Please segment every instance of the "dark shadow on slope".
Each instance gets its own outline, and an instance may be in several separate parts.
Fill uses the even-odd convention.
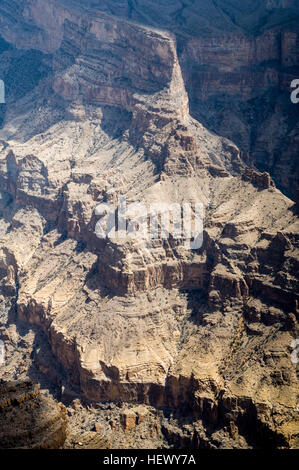
[[[115,139],[120,139],[125,131],[130,127],[132,119],[132,113],[124,109],[118,107],[108,106],[103,106],[102,108],[103,116],[101,122],[101,128],[110,138]]]

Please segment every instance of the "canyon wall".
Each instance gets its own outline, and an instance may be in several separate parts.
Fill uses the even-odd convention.
[[[64,406],[54,401],[49,395],[40,392],[39,386],[34,384],[30,380],[22,381],[6,382],[1,380],[0,385],[1,400],[0,403],[0,449],[24,449],[28,448],[35,449],[58,449],[63,447],[67,434],[67,425],[66,410]]]
[[[290,361],[291,344],[298,331],[298,221],[296,204],[276,187],[277,173],[264,162],[261,172],[254,168],[255,151],[246,147],[246,132],[240,148],[233,141],[212,132],[203,125],[215,118],[212,111],[197,121],[205,102],[217,103],[214,93],[216,85],[240,102],[268,92],[269,87],[284,87],[275,71],[281,34],[266,30],[259,39],[245,36],[219,9],[206,10],[199,25],[215,14],[215,30],[225,17],[226,33],[212,37],[190,37],[190,24],[176,33],[184,12],[179,10],[172,33],[151,27],[150,10],[143,19],[132,3],[128,11],[125,2],[103,3],[104,13],[92,2],[50,0],[44,15],[44,1],[14,2],[1,2],[0,19],[2,40],[1,71],[10,86],[0,136],[0,216],[1,334],[10,349],[2,374],[6,379],[19,373],[31,376],[32,362],[19,368],[20,357],[13,354],[24,328],[42,336],[44,341],[33,340],[27,345],[37,369],[60,387],[62,397],[77,395],[89,402],[140,402],[174,412],[184,440],[198,447],[296,446],[296,398],[297,388],[296,365]],[[184,238],[144,238],[139,232],[130,238],[98,238],[95,233],[98,204],[117,204],[119,196],[125,196],[128,203],[161,204],[202,202],[204,209],[203,245],[192,251]],[[32,65],[24,70],[24,87],[13,87],[13,71],[18,61],[28,62]],[[230,132],[241,127],[228,100]],[[290,175],[282,178],[287,187],[293,179],[287,156],[281,163]],[[285,33],[284,49],[292,51],[291,33]],[[181,439],[166,424],[165,431],[170,440]],[[272,58],[257,77],[251,70]],[[188,433],[182,423],[186,415],[193,431]],[[161,4],[163,11],[171,13],[170,1]],[[110,4],[128,19],[117,17]],[[273,140],[264,125],[264,139]],[[293,55],[286,51],[283,61]],[[251,71],[247,80],[245,64]],[[32,67],[39,72],[31,78]]]

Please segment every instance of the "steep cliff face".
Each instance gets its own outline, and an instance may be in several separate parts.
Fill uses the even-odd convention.
[[[230,30],[221,39],[201,38],[179,38],[179,49],[173,34],[112,16],[111,1],[103,14],[95,3],[51,0],[44,11],[44,2],[2,2],[0,12],[1,33],[4,38],[2,70],[8,78],[18,57],[28,58],[33,49],[40,73],[25,89],[10,87],[1,131],[0,166],[0,218],[1,334],[8,348],[20,344],[21,329],[25,327],[45,335],[44,343],[33,339],[28,345],[36,366],[64,388],[62,395],[76,393],[90,401],[141,402],[174,410],[174,419],[163,423],[168,440],[201,447],[296,446],[296,366],[290,361],[291,343],[297,334],[298,221],[295,204],[277,189],[269,173],[246,167],[250,160],[230,139],[216,136],[190,115],[188,93],[191,100],[191,108],[201,112],[201,106],[195,106],[198,93],[202,102],[212,99],[213,78],[201,73],[202,87],[197,89],[192,69],[204,60],[213,63],[219,77],[227,74],[223,85],[230,94],[245,100],[246,93],[240,84],[242,67],[264,62],[269,54],[275,61],[277,33],[265,32],[262,40],[268,44],[266,53],[259,42],[237,31],[240,44],[236,76],[228,58],[236,37]],[[204,207],[203,247],[189,249],[185,239],[132,237],[99,239],[94,232],[98,219],[95,210],[99,203],[117,204],[120,195],[127,197],[127,203],[166,204],[202,203]],[[142,21],[133,3],[128,10],[124,2],[112,2],[121,14]],[[264,93],[268,78],[276,86],[279,81],[269,65],[259,84]],[[14,362],[21,361],[10,354],[2,369],[5,377],[14,376]],[[182,414],[189,416],[192,426],[187,429],[180,421]],[[44,360],[43,348],[47,347],[56,359]],[[23,374],[32,374],[29,360]],[[163,2],[166,12],[170,2]],[[14,323],[19,331],[11,332]],[[247,91],[254,87],[253,78]],[[215,17],[226,17],[223,12]]]
[[[37,49],[45,53],[54,53],[61,45],[61,50],[55,61],[58,68],[68,62],[77,78],[72,80],[68,74],[64,77],[58,77],[54,88],[70,98],[79,91],[84,96],[92,95],[92,101],[105,102],[105,96],[110,93],[107,103],[118,105],[130,100],[129,83],[132,79],[117,61],[107,66],[108,57],[121,54],[124,36],[133,46],[128,55],[128,48],[126,54],[132,65],[134,61],[134,43],[139,40],[137,28],[132,25],[127,29],[114,19],[112,28],[109,18],[94,20],[91,34],[106,36],[108,42],[118,29],[123,30],[120,42],[108,48],[94,49],[85,34],[85,45],[81,43],[82,32],[89,28],[90,18],[96,17],[99,10],[140,23],[170,31],[177,37],[179,58],[190,102],[191,115],[211,130],[232,140],[244,153],[245,162],[271,174],[277,185],[286,195],[295,199],[298,185],[298,168],[296,156],[298,152],[298,119],[297,106],[291,102],[291,81],[299,77],[298,30],[299,9],[296,1],[259,1],[242,3],[223,0],[213,2],[202,0],[152,2],[148,0],[136,1],[88,1],[83,4],[78,0],[59,1],[51,0],[47,5],[45,12],[41,1],[17,2],[3,1],[0,8],[5,21],[0,21],[3,38],[13,41],[19,49]],[[40,53],[30,53],[17,53],[23,57],[13,60],[24,60],[23,71],[29,60],[35,67],[34,76],[30,76],[27,87],[48,71]],[[93,65],[94,55],[107,63],[100,79],[106,76],[106,84],[102,83],[100,91],[96,84],[98,78]],[[135,93],[143,89],[145,77],[138,77],[138,69],[131,68],[135,74],[132,88]],[[151,57],[152,53],[146,50],[143,59],[150,75],[155,65]],[[76,53],[86,47],[84,62],[75,63]],[[111,89],[110,77],[118,84]],[[80,25],[79,31],[71,26],[76,23]],[[14,87],[18,82],[18,77],[14,76]],[[2,116],[6,106],[1,105]],[[86,72],[77,74],[84,67]],[[82,6],[86,16],[82,15]]]
[[[133,19],[149,25],[172,31],[176,35],[179,49],[179,57],[190,101],[191,114],[211,130],[230,139],[246,153],[259,170],[271,173],[278,187],[287,195],[295,200],[298,184],[298,167],[296,155],[298,154],[298,108],[290,101],[291,81],[299,77],[298,34],[299,9],[297,1],[262,1],[246,2],[219,0],[213,2],[202,0],[154,2],[147,0],[129,2],[125,0],[114,2],[101,2],[100,8],[115,15]],[[96,8],[100,3],[96,1],[90,1],[89,6]]]
[[[291,83],[299,74],[298,42],[299,38],[297,31],[282,31],[276,28],[255,36],[250,36],[240,33],[224,34],[216,36],[192,39],[185,44],[181,56],[181,61],[189,94],[192,114],[199,120],[217,133],[232,139],[249,156],[251,160],[260,170],[269,172],[275,180],[277,186],[290,196],[295,197],[298,184],[298,164],[295,156],[298,152],[298,113],[297,106],[291,102]]]

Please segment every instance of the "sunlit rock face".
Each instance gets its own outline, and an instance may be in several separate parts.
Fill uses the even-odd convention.
[[[183,7],[180,2],[161,1],[159,16],[154,2],[138,2],[138,8],[125,2],[87,2],[52,0],[48,2],[5,2],[0,5],[1,51],[0,69],[7,91],[0,138],[0,222],[1,334],[7,348],[4,377],[13,378],[22,356],[13,353],[13,344],[31,351],[34,365],[54,382],[90,401],[137,402],[176,410],[180,436],[179,442],[173,423],[164,429],[170,442],[209,447],[296,446],[296,365],[291,362],[291,343],[297,334],[298,208],[275,184],[291,194],[295,179],[293,152],[296,147],[295,114],[288,93],[288,82],[295,66],[294,43],[297,34],[290,25],[281,33],[275,11],[282,6],[288,15],[297,2],[280,5],[270,1],[254,16],[249,8],[239,18],[230,1],[230,15],[224,1],[209,9],[204,1]],[[95,233],[98,204],[115,204],[124,195],[128,204],[204,204],[204,229],[202,246],[190,250],[184,239],[143,237],[137,233],[132,237],[99,239]],[[180,415],[191,416],[189,432],[180,425]],[[31,372],[31,355],[20,370],[25,377]],[[264,123],[255,133],[255,115]],[[289,147],[275,157],[279,145]],[[267,14],[267,22],[256,21],[263,14]],[[29,339],[22,339],[24,327]],[[277,129],[277,121],[286,123]],[[264,112],[257,105],[261,100]]]

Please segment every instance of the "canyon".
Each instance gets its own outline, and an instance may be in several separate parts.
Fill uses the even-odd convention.
[[[82,437],[65,437],[54,446],[97,448],[116,447],[277,448],[298,448],[298,367],[291,361],[292,341],[298,337],[298,203],[296,199],[298,179],[298,108],[290,101],[290,84],[298,69],[298,31],[293,20],[299,13],[297,2],[260,2],[264,9],[235,9],[236,2],[214,1],[158,2],[145,1],[81,2],[73,0],[21,1],[4,0],[0,4],[0,77],[6,84],[6,103],[0,106],[0,336],[5,346],[5,361],[1,366],[1,375],[6,384],[18,379],[37,383],[66,406],[70,427]],[[96,207],[103,202],[115,205],[122,194],[128,203],[159,204],[204,204],[203,243],[199,249],[189,249],[185,238],[145,238],[137,230],[134,237],[98,238]]]

